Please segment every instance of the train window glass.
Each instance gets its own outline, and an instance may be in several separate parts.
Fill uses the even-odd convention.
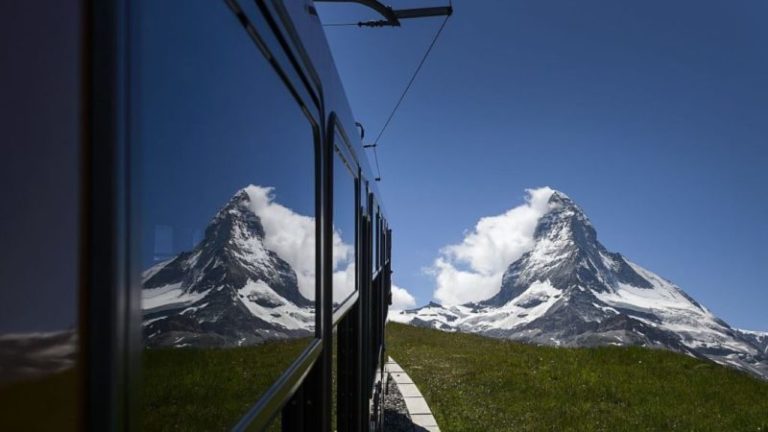
[[[0,261],[0,430],[79,430],[81,372],[77,360],[80,348],[78,328],[80,217],[81,102],[81,10],[78,2],[47,2],[43,8],[38,2],[4,2],[0,16],[3,74],[2,106],[3,156],[0,160],[0,176],[4,186],[0,224],[0,238],[7,258]]]
[[[367,182],[361,175],[360,179],[359,202],[359,213],[358,217],[360,221],[360,229],[359,233],[360,237],[360,251],[361,255],[360,260],[364,259],[366,248],[369,247],[369,241],[365,235],[364,228],[369,218],[368,206],[368,189]],[[364,264],[362,260],[360,264]]]
[[[357,168],[342,137],[337,134],[334,145],[333,224],[333,302],[336,309],[356,290],[356,249],[356,178]]]
[[[378,270],[381,266],[381,249],[382,245],[381,240],[382,240],[381,233],[381,218],[379,213],[377,211],[376,224],[376,229],[375,234],[377,238],[376,246],[377,246],[375,254],[375,265]]]
[[[144,429],[222,430],[231,428],[306,348],[315,333],[316,251],[316,131],[313,124],[226,3],[194,0],[180,7],[175,2],[139,1],[133,14],[134,38],[131,63],[138,66],[131,79],[131,135],[140,158],[135,173],[140,183],[135,205],[140,211],[143,327],[144,345],[142,415]]]
[[[371,227],[372,231],[372,247],[371,251],[372,271],[373,275],[377,272],[378,268],[378,260],[377,262],[379,241],[378,234],[378,207],[374,201],[372,215],[372,223]]]
[[[383,240],[382,243],[383,244],[382,249],[382,267],[386,264],[389,259],[388,251],[389,245],[388,224],[386,220],[384,220],[382,232],[382,236]]]
[[[360,198],[360,210],[363,215],[367,215],[367,210],[368,203],[367,199],[368,193],[367,181],[362,177],[360,177],[359,200]]]
[[[382,218],[381,238],[380,265],[383,266],[386,262],[386,256],[387,234],[386,236],[387,229],[387,225],[386,220]]]
[[[382,225],[383,220],[380,213],[377,219],[377,234],[378,238],[377,247],[377,267],[381,269],[382,263],[382,250],[383,246]]]
[[[386,240],[387,242],[386,233],[386,220],[382,218],[381,222],[380,243],[380,267],[384,266],[386,262]]]

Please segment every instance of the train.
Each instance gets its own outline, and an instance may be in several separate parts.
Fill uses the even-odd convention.
[[[391,301],[392,233],[377,184],[315,8],[311,1],[233,0],[162,2],[151,0],[65,1],[7,3],[2,8],[3,37],[7,90],[3,100],[5,140],[2,168],[8,188],[2,225],[4,256],[0,278],[0,430],[90,430],[99,431],[188,430],[381,431],[386,312]]]

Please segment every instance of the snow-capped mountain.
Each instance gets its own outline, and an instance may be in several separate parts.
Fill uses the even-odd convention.
[[[251,205],[254,186],[249,186],[236,193],[208,224],[202,241],[193,249],[152,267],[143,273],[142,307],[144,314],[144,339],[148,346],[231,346],[257,344],[266,340],[311,336],[315,323],[313,303],[301,294],[296,273],[289,263],[275,252],[265,247],[265,231],[260,218],[253,210]]]
[[[768,379],[768,334],[738,330],[731,327],[685,293],[681,288],[628,260],[619,253],[609,252],[597,239],[596,231],[582,210],[565,194],[555,191],[549,199],[550,209],[538,222],[534,236],[534,247],[509,266],[503,276],[500,292],[485,301],[448,307],[433,303],[421,308],[406,311],[389,316],[394,321],[452,331],[474,332],[490,336],[540,344],[564,346],[637,345],[669,349],[732,366]]]

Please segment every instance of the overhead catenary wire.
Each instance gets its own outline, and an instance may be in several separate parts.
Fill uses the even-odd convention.
[[[451,15],[447,15],[440,26],[413,73],[411,77],[392,110],[379,133],[372,144],[364,146],[367,148],[373,148],[377,171],[377,180],[380,180],[381,176],[377,153],[377,147],[380,140],[401,105],[432,50],[436,44]]]
[[[446,25],[451,15],[446,16],[420,61],[413,73],[410,79],[388,117],[372,145],[377,146],[380,139],[383,134],[394,117],[394,116],[414,82],[425,62],[435,45],[438,39]]]
[[[377,148],[379,142],[384,133],[391,122],[413,84],[435,45],[452,14],[448,14],[445,18],[436,32],[432,40],[427,48],[405,87],[402,92],[397,102],[388,116],[384,124],[372,144],[364,145],[363,148],[370,148],[373,150],[377,173],[376,181],[380,181],[381,177],[381,172],[378,159]],[[331,27],[362,26],[365,24],[364,23],[336,23],[322,24],[325,26]]]

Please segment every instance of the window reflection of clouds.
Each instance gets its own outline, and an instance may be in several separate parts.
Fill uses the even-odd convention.
[[[279,203],[279,192],[271,187],[251,185],[245,188],[251,198],[251,208],[255,215],[259,216],[265,231],[264,245],[290,264],[297,274],[302,295],[307,299],[315,300],[315,219],[298,213]],[[354,220],[351,225],[345,220],[344,227],[334,226],[332,263],[333,269],[333,282],[335,294],[334,299],[347,298],[355,290]],[[343,207],[353,215],[354,206]],[[348,183],[353,181],[347,178]]]
[[[275,252],[283,259],[288,262],[297,274],[299,287],[302,295],[307,299],[314,300],[315,294],[315,218],[308,216],[302,215],[281,204],[276,201],[278,191],[271,187],[251,185],[246,188],[251,200],[251,210],[260,218],[265,231],[264,244],[266,248]],[[334,236],[334,244],[337,236]]]
[[[333,261],[333,293],[334,303],[340,303],[354,292],[356,286],[355,245],[356,228],[355,187],[355,176],[354,162],[343,138],[336,134],[337,144],[334,157],[334,206]]]

